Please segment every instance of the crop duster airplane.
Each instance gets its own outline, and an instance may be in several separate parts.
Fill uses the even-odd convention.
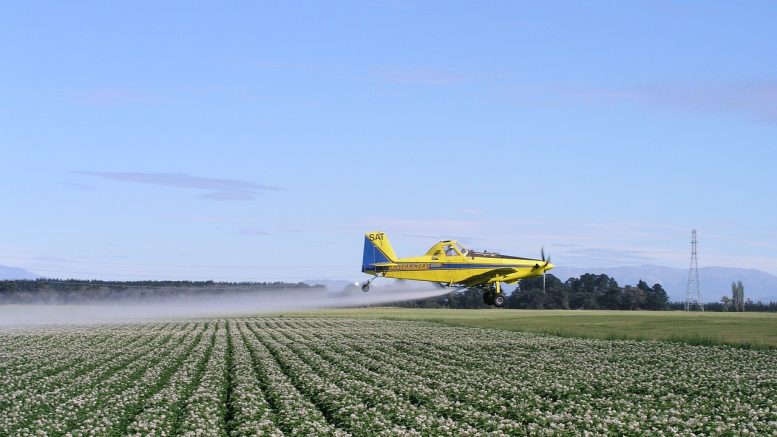
[[[534,259],[503,255],[487,251],[479,252],[465,249],[455,240],[440,241],[429,249],[426,254],[418,257],[398,258],[395,253],[384,232],[370,232],[365,234],[362,272],[375,276],[362,285],[362,291],[368,292],[371,281],[378,277],[435,282],[443,286],[456,286],[460,289],[471,288],[483,289],[483,302],[497,307],[503,307],[507,301],[499,283],[515,283],[524,278],[543,276],[543,292],[546,272],[555,266],[545,259],[544,248],[541,252],[541,259]]]

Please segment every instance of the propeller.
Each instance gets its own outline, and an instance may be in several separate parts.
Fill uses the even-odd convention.
[[[543,278],[543,294],[545,294],[546,288],[546,268],[550,263],[551,259],[549,255],[546,260],[544,249],[544,245],[541,249],[541,259],[544,263],[543,265],[535,264],[531,271],[539,269],[544,269],[542,274]]]
[[[543,271],[543,294],[545,294],[546,290],[546,271],[545,267],[547,267],[550,262],[550,257],[549,255],[546,261],[544,250],[544,245],[541,249],[541,259],[545,262],[543,266],[542,265]]]

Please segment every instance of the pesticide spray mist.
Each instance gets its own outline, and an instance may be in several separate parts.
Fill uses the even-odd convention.
[[[303,289],[258,290],[251,292],[208,294],[152,300],[140,300],[118,303],[95,302],[75,305],[51,305],[43,304],[21,305],[0,305],[0,328],[41,325],[84,324],[170,320],[207,317],[251,316],[293,311],[301,311],[331,308],[346,308],[428,298],[447,294],[451,290],[432,286],[420,286],[407,283],[395,283],[381,286],[374,283],[369,293],[364,293],[356,287],[352,290],[333,292],[319,287]]]

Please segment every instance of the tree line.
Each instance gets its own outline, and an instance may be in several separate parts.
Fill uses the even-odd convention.
[[[777,312],[777,302],[772,301],[770,302],[754,301],[750,299],[746,299],[742,304],[741,309],[737,309],[732,306],[730,302],[726,303],[724,298],[719,302],[710,302],[704,304],[704,311],[721,312],[733,312],[737,311],[752,312]],[[683,302],[669,302],[669,310],[683,310],[685,303]]]
[[[73,304],[92,302],[156,301],[174,298],[191,297],[241,293],[253,293],[285,289],[308,289],[312,292],[327,294],[324,287],[308,285],[304,283],[266,282],[163,281],[117,281],[39,279],[35,280],[0,280],[0,304],[28,304],[32,303]],[[543,293],[542,278],[528,278],[521,281],[519,289],[509,295],[506,307],[518,309],[597,309],[620,310],[684,310],[684,302],[670,302],[667,293],[660,284],[649,285],[644,281],[639,281],[636,286],[621,286],[612,278],[606,275],[586,274],[563,281],[549,274],[546,279],[546,287]],[[425,299],[397,302],[392,306],[422,308],[490,308],[482,302],[482,291],[477,288]],[[777,312],[777,302],[754,302],[750,299],[745,299],[742,283],[734,283],[732,287],[732,298],[723,297],[720,302],[704,303],[705,311],[738,311]],[[362,293],[356,287],[354,292]]]
[[[684,302],[670,302],[667,292],[660,284],[649,285],[641,279],[636,286],[620,286],[615,279],[603,274],[586,274],[563,281],[550,274],[546,278],[545,292],[543,292],[542,278],[529,278],[521,280],[519,288],[509,295],[506,307],[517,309],[590,309],[623,310],[684,310]],[[458,292],[454,292],[441,296],[413,301],[399,302],[392,305],[404,307],[449,308],[490,308],[482,300],[482,291],[477,288]],[[742,305],[745,311],[777,311],[777,302],[753,302],[748,299]],[[730,311],[730,307],[721,302],[705,303],[706,311]]]
[[[510,294],[506,307],[517,309],[599,309],[622,310],[667,310],[668,295],[660,284],[650,286],[641,280],[636,287],[629,286],[621,287],[615,280],[606,275],[586,274],[563,282],[549,273],[546,277],[545,289],[543,293],[543,281],[542,277],[522,279],[520,287]],[[405,307],[484,308],[490,307],[482,302],[482,291],[478,289],[471,289],[460,292],[454,292],[446,295],[416,301],[400,302],[394,305]]]

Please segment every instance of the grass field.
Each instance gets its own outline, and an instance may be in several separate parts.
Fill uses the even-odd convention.
[[[530,333],[456,327],[421,321],[374,320],[366,318],[388,313],[371,311],[359,314],[363,319],[324,317],[260,317],[81,326],[61,326],[0,330],[0,435],[5,436],[309,436],[368,436],[659,435],[776,435],[777,425],[777,351],[683,345],[678,343],[568,338]],[[405,316],[423,317],[431,312],[410,311]],[[449,312],[455,321],[463,318],[459,312]],[[509,312],[493,312],[507,318]]]
[[[612,311],[514,310],[502,309],[466,310],[383,308],[358,308],[325,310],[308,313],[292,313],[293,316],[339,317],[402,320],[420,320],[437,322],[449,325],[547,333],[564,336],[611,339],[644,339],[667,340],[706,345],[727,344],[743,347],[764,348],[777,348],[777,313],[712,313],[666,311],[660,312],[634,311]]]

